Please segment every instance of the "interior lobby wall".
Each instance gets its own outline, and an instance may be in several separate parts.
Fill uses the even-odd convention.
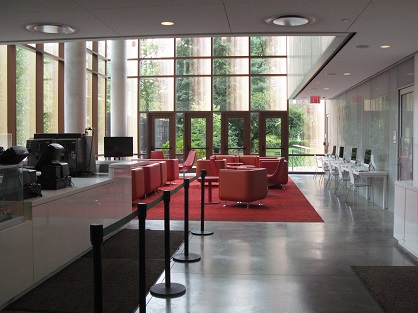
[[[329,114],[329,148],[345,146],[345,158],[349,157],[352,148],[357,147],[357,158],[363,162],[365,149],[371,149],[373,166],[378,170],[388,171],[388,210],[394,211],[394,183],[397,179],[397,144],[392,141],[394,131],[398,132],[398,115],[399,89],[414,85],[414,65],[414,58],[411,58],[389,69],[359,85],[327,103],[327,114]],[[382,181],[375,179],[374,198],[375,202],[382,206]]]

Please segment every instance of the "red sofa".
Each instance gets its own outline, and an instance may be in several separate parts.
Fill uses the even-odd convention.
[[[166,164],[166,172],[167,178],[166,182],[168,182],[172,183],[176,180],[179,179],[179,160],[177,159],[138,159],[136,160],[152,162],[164,161]]]

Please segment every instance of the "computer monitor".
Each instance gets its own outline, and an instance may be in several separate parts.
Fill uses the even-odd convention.
[[[352,148],[351,155],[351,161],[357,161],[357,148]]]
[[[369,165],[371,160],[371,151],[370,149],[366,149],[365,151],[364,160],[364,164],[365,164]]]
[[[104,137],[104,157],[112,157],[116,158],[133,156],[133,137]]]
[[[336,146],[333,146],[332,152],[331,155],[334,156],[336,155]]]
[[[339,147],[339,153],[338,157],[341,159],[345,158],[344,157],[344,147]]]

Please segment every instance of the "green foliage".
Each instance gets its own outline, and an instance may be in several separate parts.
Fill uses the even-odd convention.
[[[299,138],[299,140],[304,138],[304,130],[307,118],[307,116],[306,111],[304,107],[301,107],[289,106],[289,138],[294,139]]]

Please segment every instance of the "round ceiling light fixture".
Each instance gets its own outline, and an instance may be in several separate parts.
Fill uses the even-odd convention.
[[[297,26],[301,26],[311,24],[315,22],[315,18],[298,15],[281,15],[283,16],[278,16],[272,17],[266,20],[267,23],[270,24],[281,26],[288,26],[292,27]]]
[[[31,24],[26,26],[26,30],[33,32],[49,34],[71,34],[75,32],[76,31],[74,28],[67,25],[57,24],[53,24],[39,23],[37,24]]]

